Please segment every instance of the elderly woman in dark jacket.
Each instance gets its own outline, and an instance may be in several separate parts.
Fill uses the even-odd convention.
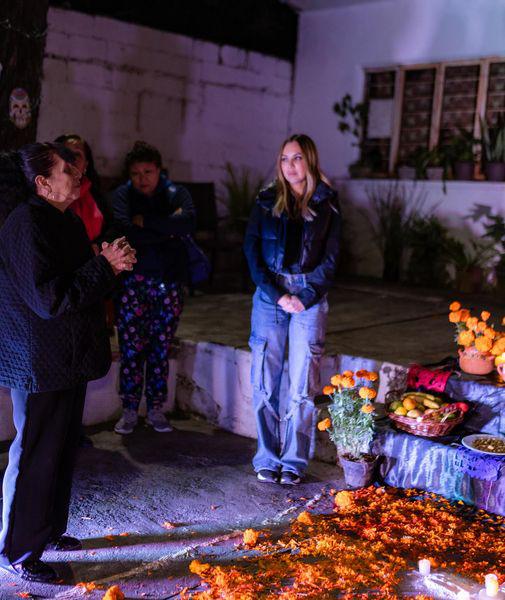
[[[9,191],[19,196],[20,186],[26,200],[11,212],[0,232],[0,384],[11,389],[16,436],[10,447],[9,462],[3,481],[3,521],[0,536],[0,567],[13,571],[28,580],[50,582],[57,579],[56,571],[39,559],[46,547],[58,550],[75,550],[81,547],[79,540],[65,535],[68,517],[72,477],[87,382],[105,375],[110,365],[110,350],[105,324],[102,297],[112,289],[117,273],[133,268],[134,253],[123,238],[102,246],[101,252],[94,256],[82,221],[66,208],[79,196],[80,173],[72,166],[73,156],[61,144],[32,144],[15,153],[0,155],[0,188],[5,202]]]

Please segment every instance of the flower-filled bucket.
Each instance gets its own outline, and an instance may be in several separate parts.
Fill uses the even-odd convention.
[[[488,375],[494,368],[494,356],[480,352],[474,346],[469,348],[461,349],[458,350],[459,356],[459,363],[461,370],[469,374],[478,375]]]

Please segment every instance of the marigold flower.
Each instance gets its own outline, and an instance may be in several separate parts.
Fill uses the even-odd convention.
[[[483,332],[486,337],[492,340],[493,339],[496,337],[496,332],[493,328],[489,327],[487,327]]]
[[[312,525],[313,524],[313,520],[311,515],[308,511],[303,511],[298,515],[296,520],[300,523],[308,525]]]
[[[449,321],[452,323],[456,323],[460,322],[461,311],[456,311],[454,312],[450,312],[449,315]]]
[[[479,321],[477,325],[477,331],[481,333],[485,331],[487,327],[487,325],[485,321]]]
[[[347,389],[351,388],[355,386],[355,379],[350,376],[343,376],[341,382],[342,387],[346,388]]]
[[[491,349],[492,345],[492,341],[488,337],[482,336],[478,336],[475,341],[475,348],[481,352],[487,352]]]
[[[487,311],[482,311],[481,314],[481,318],[483,321],[487,321],[490,317],[491,316],[489,312]]]
[[[368,371],[363,369],[356,371],[355,375],[359,378],[366,378],[368,374]]]
[[[453,301],[450,305],[449,307],[450,311],[457,311],[461,308],[461,304],[457,301]]]
[[[361,408],[361,412],[362,412],[365,414],[369,414],[373,412],[374,410],[374,408],[372,404],[366,403],[368,404],[364,404]]]
[[[108,588],[104,596],[103,595],[103,600],[124,600],[125,596],[119,586],[115,585],[109,588]]]
[[[200,576],[204,575],[211,567],[211,565],[207,563],[203,563],[195,559],[190,562],[189,568],[190,572],[194,573]]]
[[[328,385],[323,387],[323,394],[326,395],[330,395],[334,393],[335,391],[335,387],[331,385]]]
[[[466,326],[468,329],[475,330],[477,326],[478,322],[478,321],[477,317],[469,317],[466,322]]]
[[[467,347],[471,345],[474,341],[475,337],[472,331],[463,330],[458,336],[457,341],[459,345],[465,346]]]
[[[504,325],[505,325],[505,317],[503,317],[502,320],[501,324]]]
[[[330,428],[332,424],[330,418],[325,418],[325,419],[319,422],[318,422],[317,426],[319,431],[325,431]]]
[[[257,543],[258,539],[261,533],[252,529],[246,529],[243,534],[243,543],[248,546],[255,546]]]
[[[341,382],[341,376],[340,374],[336,374],[331,377],[330,382],[333,386],[337,387],[340,386]]]
[[[379,378],[379,376],[377,372],[368,372],[368,374],[365,378],[370,381],[373,382],[377,381]]]
[[[351,377],[351,379],[354,375],[354,372],[353,372],[349,370],[345,370],[342,374],[343,377]]]
[[[338,492],[335,496],[335,505],[341,508],[347,508],[353,505],[354,501],[354,497],[352,493],[348,491],[344,490]]]
[[[375,397],[376,393],[374,389],[364,386],[359,389],[359,396],[364,399],[370,399]]]
[[[460,315],[460,322],[461,322],[465,323],[470,317],[470,311],[467,309],[462,309],[459,311]]]

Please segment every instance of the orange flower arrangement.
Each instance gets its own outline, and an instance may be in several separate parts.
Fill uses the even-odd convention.
[[[497,356],[505,351],[505,332],[497,330],[494,325],[488,323],[492,313],[486,311],[482,311],[479,316],[472,316],[469,310],[462,308],[458,301],[455,301],[450,304],[449,321],[456,325],[456,340],[458,344],[466,348],[474,347],[479,352],[485,355],[492,355]],[[505,321],[505,318],[501,324],[503,325]]]
[[[323,393],[331,398],[331,402],[328,408],[330,418],[326,418],[318,423],[318,430],[323,431],[328,431],[329,436],[335,445],[339,454],[354,460],[361,460],[368,452],[374,433],[373,405],[371,401],[376,398],[377,392],[373,385],[378,382],[379,375],[375,372],[362,369],[354,372],[347,370],[340,374],[336,374],[331,377],[331,385],[323,387]]]

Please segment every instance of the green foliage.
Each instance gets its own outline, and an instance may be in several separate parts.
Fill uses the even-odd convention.
[[[458,134],[453,136],[445,147],[447,156],[449,161],[453,166],[455,162],[474,162],[476,158],[476,149],[481,145],[481,140],[474,137],[472,133],[460,127]]]
[[[361,146],[363,139],[363,134],[366,126],[368,115],[368,103],[359,103],[353,104],[352,96],[346,93],[340,102],[336,102],[333,108],[334,112],[340,117],[338,124],[339,131],[344,134],[349,133],[355,137],[357,141],[355,145]]]
[[[332,395],[332,401],[328,408],[332,426],[328,431],[330,439],[335,445],[339,454],[354,460],[359,460],[369,452],[375,429],[373,413],[366,414],[361,411],[364,402],[359,396],[356,388],[336,390]]]
[[[411,251],[406,274],[409,283],[428,286],[446,286],[450,279],[447,269],[450,259],[450,251],[455,241],[449,236],[448,230],[436,216],[432,215],[427,217],[417,216],[411,222],[408,234],[407,244]]]
[[[253,203],[256,197],[264,184],[264,177],[254,176],[246,167],[237,172],[229,162],[225,166],[227,178],[221,182],[226,191],[226,197],[230,218],[233,225],[239,226],[241,222],[247,221],[251,211]]]
[[[396,181],[389,184],[380,184],[366,190],[367,196],[370,203],[371,212],[363,212],[371,227],[373,240],[383,257],[383,278],[388,281],[399,281],[403,255],[406,245],[412,220],[420,214],[426,197],[419,193],[413,188],[408,188]]]
[[[482,143],[484,150],[484,155],[487,162],[505,162],[505,117],[500,114],[495,127],[490,127],[481,117],[480,120]]]

